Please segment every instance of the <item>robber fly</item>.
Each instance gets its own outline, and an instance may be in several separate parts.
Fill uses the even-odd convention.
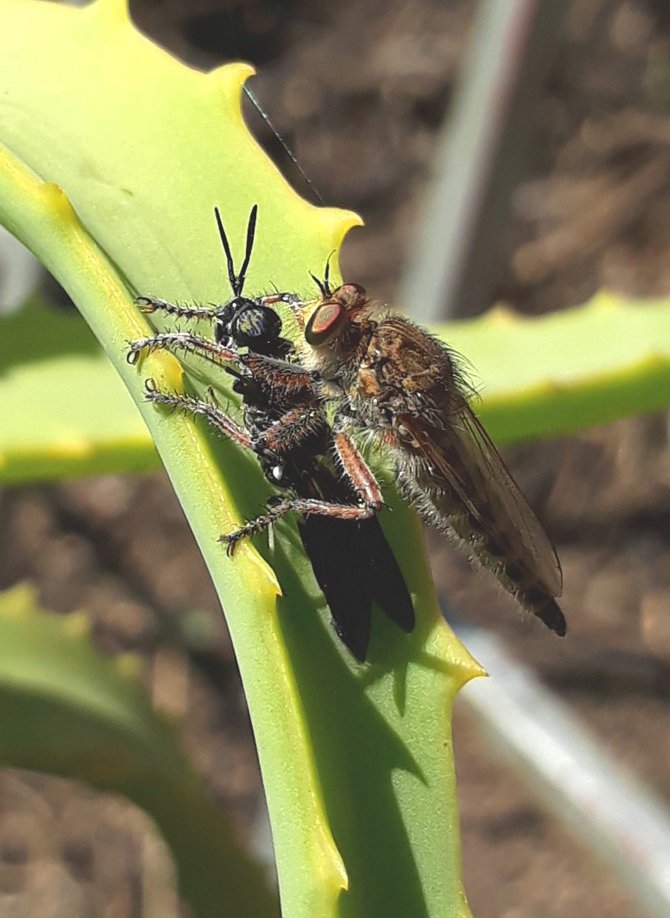
[[[249,216],[245,256],[241,269],[236,273],[230,246],[218,209],[215,214],[234,297],[214,310],[196,306],[180,306],[143,296],[137,301],[143,312],[161,312],[187,319],[208,319],[214,322],[214,340],[183,332],[159,334],[132,343],[128,358],[133,364],[141,352],[158,348],[196,352],[234,376],[233,388],[243,399],[243,426],[220,409],[210,388],[210,401],[159,391],[152,380],[147,381],[147,400],[203,416],[214,428],[241,446],[254,452],[268,481],[289,494],[268,505],[265,512],[236,531],[221,537],[231,555],[241,538],[263,531],[291,510],[304,517],[298,528],[318,583],[328,603],[336,632],[357,659],[365,660],[370,634],[372,600],[403,630],[412,631],[415,615],[405,582],[375,514],[381,503],[370,508],[359,500],[358,491],[347,477],[334,473],[330,458],[335,443],[313,375],[300,365],[293,343],[282,335],[282,320],[271,305],[296,299],[287,293],[253,298],[242,295],[253,247],[257,215],[256,205]],[[367,467],[353,446],[355,469]]]
[[[468,391],[453,353],[442,343],[408,319],[388,312],[369,298],[362,286],[349,282],[332,291],[328,283],[316,280],[322,295],[303,329],[306,344],[303,362],[320,373],[322,393],[337,403],[333,426],[337,434],[363,430],[394,459],[400,493],[414,505],[423,519],[454,539],[479,565],[489,570],[517,601],[558,635],[566,634],[566,621],[554,598],[562,593],[562,575],[556,551],[469,404]],[[375,491],[374,478],[359,481],[360,495]],[[304,305],[293,300],[291,304],[300,311]]]

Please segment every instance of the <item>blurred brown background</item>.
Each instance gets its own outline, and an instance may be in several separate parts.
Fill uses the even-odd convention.
[[[228,59],[248,59],[260,69],[252,88],[328,203],[359,211],[367,227],[353,232],[343,251],[343,273],[393,302],[431,166],[436,134],[449,107],[475,4],[469,0],[365,0],[342,3],[259,0],[144,0],[130,4],[138,26],[189,63],[206,68]],[[493,628],[585,719],[616,759],[629,766],[667,801],[670,796],[670,461],[667,416],[635,418],[566,439],[507,452],[512,469],[555,540],[564,566],[569,637],[562,643],[520,621],[503,597],[433,538],[435,574],[459,615]],[[511,213],[492,263],[491,298],[532,314],[576,305],[604,286],[634,297],[670,294],[670,8],[665,0],[571,0],[539,102],[528,112],[530,139],[523,152],[523,175],[511,198]],[[96,643],[110,652],[131,651],[144,657],[147,682],[157,703],[183,716],[186,742],[217,798],[232,809],[244,837],[251,837],[259,809],[260,782],[244,701],[217,600],[176,501],[162,472],[143,478],[106,478],[4,492],[0,560],[0,587],[28,578],[39,586],[43,605],[62,613],[85,608],[94,619]],[[124,803],[54,779],[13,773],[0,776],[0,916],[96,916],[177,915],[169,858],[145,816]],[[457,710],[455,729],[466,890],[477,918],[588,915],[628,918],[641,914],[624,888],[541,810],[520,780],[497,763],[469,717]],[[247,118],[257,135],[274,150],[271,133],[251,109]],[[300,193],[310,194],[288,163],[287,168]]]

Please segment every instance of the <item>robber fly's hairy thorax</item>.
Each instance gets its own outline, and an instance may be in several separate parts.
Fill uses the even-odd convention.
[[[358,417],[361,423],[372,427],[393,428],[395,432],[385,434],[385,441],[392,444],[394,436],[402,439],[407,433],[402,426],[402,416],[406,411],[421,412],[427,420],[458,411],[461,402],[460,389],[466,387],[451,352],[440,342],[411,322],[393,313],[369,298],[360,284],[346,284],[331,293],[331,298],[337,308],[331,313],[320,305],[314,310],[319,312],[318,321],[310,321],[306,330],[306,339],[312,350],[310,365],[317,368],[333,397],[340,395],[340,409]],[[335,319],[337,309],[343,310]]]
[[[335,426],[347,431],[363,430],[393,458],[400,492],[414,505],[424,519],[457,542],[480,565],[490,570],[508,592],[558,634],[565,634],[565,619],[554,598],[561,593],[562,579],[556,552],[470,406],[471,390],[460,373],[456,357],[448,347],[413,322],[374,303],[360,285],[348,283],[332,291],[324,290],[305,327],[305,341],[311,353],[307,360],[323,377],[323,388],[336,403]]]
[[[202,307],[180,307],[146,297],[138,301],[145,312],[160,311],[186,318],[208,318],[214,322],[214,341],[188,332],[162,333],[132,344],[130,357],[157,347],[196,353],[234,377],[234,389],[243,397],[243,426],[213,403],[148,387],[149,400],[204,416],[213,427],[256,455],[267,478],[291,492],[234,532],[221,536],[231,554],[240,539],[262,532],[291,511],[304,518],[300,531],[317,579],[329,603],[338,635],[360,660],[366,656],[372,598],[406,632],[414,627],[414,613],[405,582],[375,516],[383,507],[383,491],[355,441],[367,441],[383,450],[394,464],[399,491],[427,521],[463,548],[472,560],[492,572],[502,586],[557,634],[565,634],[566,621],[554,598],[561,594],[562,576],[555,550],[470,406],[471,391],[460,372],[456,356],[445,344],[411,321],[373,302],[359,284],[347,283],[331,290],[328,261],[322,281],[312,274],[321,295],[305,324],[305,303],[293,292],[248,298],[243,291],[253,244],[257,213],[255,206],[249,216],[246,251],[241,268],[237,272],[219,212],[215,211],[233,297],[212,311]],[[280,305],[292,306],[305,335],[299,353],[282,334],[281,320],[275,309]]]

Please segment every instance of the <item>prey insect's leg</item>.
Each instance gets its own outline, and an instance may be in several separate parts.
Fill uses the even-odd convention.
[[[147,314],[153,313],[159,311],[171,315],[188,319],[212,319],[216,316],[214,310],[208,307],[190,306],[181,306],[173,304],[161,299],[144,296],[140,296],[135,299],[135,304],[139,307],[141,312]]]
[[[246,430],[240,426],[228,415],[220,409],[214,400],[213,393],[211,395],[213,402],[208,402],[187,396],[159,391],[153,379],[147,379],[145,385],[147,401],[176,408],[192,415],[198,415],[204,417],[212,427],[239,445],[249,449],[253,448],[252,438]]]
[[[217,343],[204,337],[185,332],[173,332],[159,334],[130,342],[127,360],[132,366],[136,364],[142,351],[152,351],[161,349],[170,350],[183,350],[200,355],[218,365],[223,361],[231,362],[240,362],[240,354],[236,350]]]
[[[142,351],[167,350],[171,351],[180,350],[196,354],[220,367],[222,363],[233,363],[246,367],[257,380],[268,389],[281,388],[289,395],[294,395],[313,386],[317,377],[315,373],[303,369],[300,365],[252,352],[242,354],[237,350],[204,337],[187,332],[171,332],[158,334],[145,338],[130,342],[126,360],[132,365],[136,365]]]
[[[316,499],[298,498],[288,498],[278,502],[263,514],[248,522],[241,528],[229,534],[220,536],[219,540],[227,544],[227,555],[232,555],[238,542],[245,537],[251,536],[264,531],[290,512],[306,515],[314,515],[346,520],[362,520],[374,515],[376,511],[374,507],[364,505],[338,504]]]

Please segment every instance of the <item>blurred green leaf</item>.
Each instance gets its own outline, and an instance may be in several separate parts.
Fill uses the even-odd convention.
[[[159,459],[141,415],[88,327],[76,312],[64,312],[33,301],[19,312],[0,319],[0,400],[4,406],[0,437],[0,480],[6,483],[51,479],[66,476],[139,470],[158,466]]]
[[[240,112],[240,89],[250,69],[237,64],[203,75],[178,63],[134,31],[119,0],[101,0],[83,9],[27,0],[0,0],[0,209],[0,219],[46,264],[77,304],[142,412],[191,524],[224,606],[251,712],[271,817],[283,908],[291,918],[337,915],[468,915],[462,890],[450,726],[450,706],[458,687],[481,671],[444,624],[437,604],[414,515],[399,506],[387,529],[417,603],[418,627],[408,639],[376,616],[369,666],[358,666],[338,643],[293,526],[280,527],[269,565],[252,544],[243,544],[231,561],[216,539],[262,502],[269,489],[256,463],[188,418],[156,410],[143,400],[145,378],[171,390],[201,385],[195,360],[185,384],[180,364],[168,354],[149,355],[137,368],[126,363],[127,342],[150,331],[131,301],[136,291],[173,300],[211,302],[227,296],[223,261],[211,211],[219,203],[235,250],[241,245],[251,205],[260,205],[257,241],[247,283],[251,294],[278,285],[304,294],[312,288],[309,271],[319,273],[356,218],[344,212],[315,208],[295,196],[246,131]]]
[[[22,584],[0,595],[0,764],[56,774],[83,781],[101,790],[123,794],[151,815],[173,851],[177,864],[180,889],[198,916],[236,915],[257,918],[278,914],[276,899],[269,889],[261,867],[244,856],[221,809],[216,807],[181,749],[174,728],[152,709],[146,694],[133,675],[133,661],[123,658],[111,661],[93,649],[85,615],[56,616],[40,611],[32,588]]]
[[[442,339],[464,356],[464,371],[480,392],[481,400],[475,407],[496,442],[502,444],[565,434],[636,413],[662,409],[670,404],[670,300],[628,302],[603,292],[584,306],[537,318],[522,317],[500,307],[477,319],[452,323],[439,329]],[[5,408],[0,437],[0,482],[43,480],[57,477],[151,468],[160,461],[137,410],[86,327],[76,318],[32,302],[21,314],[0,320],[0,336],[5,346],[0,354],[0,399]]]
[[[480,318],[452,324],[440,330],[444,339],[467,358],[466,373],[471,362],[474,370],[470,378],[481,391],[482,401],[477,410],[495,441],[503,443],[561,435],[637,413],[659,410],[670,405],[670,300],[628,301],[603,291],[585,305],[537,318],[521,317],[500,306]]]

